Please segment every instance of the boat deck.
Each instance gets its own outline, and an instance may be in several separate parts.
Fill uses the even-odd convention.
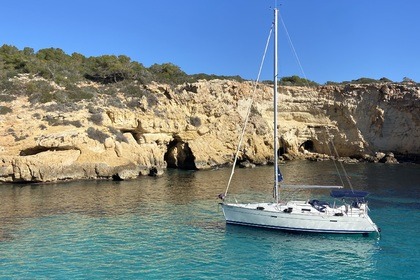
[[[281,212],[309,215],[337,216],[359,217],[367,213],[367,209],[366,204],[362,203],[358,205],[354,205],[346,204],[338,206],[326,204],[316,204],[310,201],[290,201],[286,203],[257,203],[235,204],[237,206],[248,209],[255,209],[278,213]]]

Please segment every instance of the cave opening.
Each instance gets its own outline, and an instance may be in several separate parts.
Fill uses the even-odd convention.
[[[304,142],[299,146],[301,147],[305,150],[309,151],[310,152],[315,152],[314,146],[314,142],[312,140],[308,140]]]
[[[286,151],[285,147],[281,146],[278,150],[277,152],[277,156],[281,156],[286,153]]]
[[[192,152],[187,142],[185,142],[178,138],[173,139],[175,140],[170,141],[167,147],[167,151],[164,156],[164,159],[167,164],[167,168],[173,168],[187,170],[197,170],[195,163],[195,157]]]
[[[38,154],[43,152],[50,151],[61,151],[74,150],[77,148],[68,146],[64,147],[48,147],[34,146],[36,147],[32,147],[21,150],[19,154],[21,156],[30,156]]]
[[[285,142],[283,138],[280,138],[279,143],[279,147],[277,151],[277,156],[281,156],[287,153],[287,148]]]
[[[117,140],[127,142],[128,142],[126,138],[125,138],[123,134],[126,133],[130,133],[134,139],[137,143],[140,143],[142,139],[142,134],[135,130],[123,129],[115,131],[114,132],[114,133],[117,137],[116,141]]]

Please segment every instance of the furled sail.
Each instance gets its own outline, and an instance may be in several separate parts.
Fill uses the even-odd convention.
[[[283,180],[283,176],[281,172],[279,166],[277,170],[277,174],[278,182],[284,181]]]

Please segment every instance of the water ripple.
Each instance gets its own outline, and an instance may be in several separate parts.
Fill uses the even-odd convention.
[[[173,172],[161,178],[144,178],[140,180],[123,182],[77,182],[30,186],[1,186],[0,191],[1,202],[0,207],[0,279],[187,279],[308,279],[314,277],[332,279],[381,279],[398,278],[404,269],[406,278],[414,278],[420,273],[417,264],[420,246],[416,226],[419,218],[417,198],[412,196],[413,190],[408,191],[402,187],[393,189],[394,203],[387,203],[387,189],[376,190],[371,202],[372,216],[383,230],[381,240],[352,236],[297,234],[226,225],[217,203],[216,195],[222,192],[230,171],[221,169],[207,172]],[[262,196],[266,194],[264,183],[270,184],[271,168],[257,168],[237,171],[247,179],[242,182],[248,196]],[[286,176],[294,171],[297,175],[291,177],[296,181],[304,178],[307,171],[317,169],[316,165],[293,165],[284,167]],[[369,190],[370,181],[363,174],[355,177],[365,189]],[[355,165],[352,174],[359,174],[361,166]],[[323,163],[317,172],[322,173]],[[314,181],[323,179],[311,176]],[[383,178],[388,173],[383,170]],[[234,193],[239,191],[233,187]]]

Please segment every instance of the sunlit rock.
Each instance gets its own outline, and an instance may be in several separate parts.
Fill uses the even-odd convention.
[[[27,98],[19,97],[8,104],[0,102],[2,106],[13,106],[13,112],[0,116],[0,182],[38,182],[75,179],[133,179],[140,175],[161,175],[166,168],[197,169],[207,169],[232,164],[248,109],[250,115],[239,152],[239,162],[248,162],[249,166],[273,163],[273,91],[271,86],[261,83],[254,94],[254,83],[222,80],[202,81],[175,86],[152,83],[141,88],[148,94],[136,99],[118,93],[119,105],[107,104],[108,95],[102,95],[93,102],[77,104],[74,110],[67,112],[47,110],[29,103]],[[400,156],[418,158],[420,154],[420,89],[415,86],[392,84],[374,85],[321,86],[316,88],[292,87],[282,87],[279,92],[278,155],[284,160],[306,158],[317,161],[346,156],[347,161],[367,160],[373,162],[397,163]]]

